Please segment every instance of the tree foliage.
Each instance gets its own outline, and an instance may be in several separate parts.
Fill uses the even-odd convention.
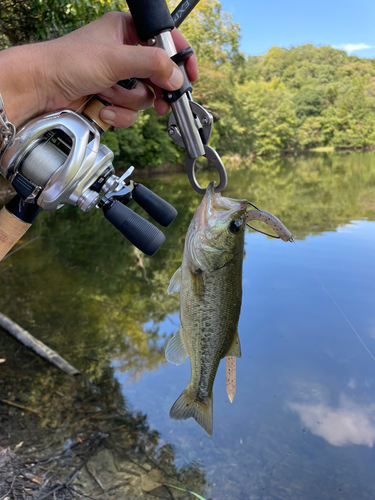
[[[271,47],[265,55],[246,57],[240,50],[240,26],[232,20],[230,14],[223,12],[219,0],[202,0],[180,28],[196,51],[200,72],[200,79],[194,86],[194,99],[204,105],[214,116],[214,131],[210,142],[220,153],[229,155],[270,154],[285,150],[302,150],[325,146],[342,148],[371,146],[375,144],[375,61],[347,55],[344,51],[308,44],[292,48]],[[3,0],[0,13],[1,46],[47,39],[60,35],[94,19],[110,10],[126,10],[126,0]],[[183,162],[184,152],[169,139],[167,132],[167,117],[157,117],[153,111],[145,111],[139,121],[130,129],[108,131],[103,140],[115,151],[118,166],[133,164],[140,166],[158,165]],[[171,10],[177,5],[178,0],[169,0]]]
[[[60,36],[98,18],[107,12],[114,10],[123,10],[127,9],[125,0],[2,0],[0,8],[0,49],[8,46],[46,40]]]

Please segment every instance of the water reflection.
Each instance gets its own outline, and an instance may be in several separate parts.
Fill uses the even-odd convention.
[[[125,396],[128,405],[148,416],[149,425],[166,441],[175,445],[174,462],[179,469],[196,460],[204,463],[207,482],[206,496],[223,499],[285,499],[292,500],[373,498],[375,461],[370,448],[374,440],[373,376],[374,364],[294,247],[250,232],[246,239],[243,304],[239,326],[243,355],[237,364],[238,387],[233,406],[228,402],[225,391],[225,370],[219,368],[214,395],[215,434],[211,442],[192,421],[178,422],[168,420],[168,412],[179,389],[189,382],[189,366],[181,366],[178,375],[165,364],[164,345],[178,323],[178,297],[166,293],[170,278],[180,264],[186,230],[200,199],[189,187],[185,173],[148,181],[151,188],[175,206],[180,213],[174,224],[165,230],[167,242],[153,258],[143,257],[127,244],[97,211],[88,214],[66,207],[54,214],[43,213],[23,241],[39,236],[38,240],[0,264],[1,311],[14,319],[88,375],[95,383],[109,367],[114,370],[107,392]],[[279,217],[299,240],[298,245],[330,292],[371,349],[375,351],[374,329],[375,271],[373,256],[375,244],[375,153],[360,153],[261,160],[230,170],[227,196],[248,199]],[[31,378],[43,386],[44,363],[31,357],[36,365]],[[44,409],[43,392],[37,390],[28,404]],[[199,173],[199,183],[208,183],[211,174]],[[21,389],[15,395],[16,401],[22,402]],[[296,392],[295,380],[304,381]],[[315,395],[308,387],[318,388]],[[65,413],[68,422],[73,413]]]
[[[357,404],[344,394],[340,395],[337,407],[331,406],[325,399],[324,394],[317,389],[315,396],[320,402],[314,403],[289,403],[288,407],[299,415],[302,423],[311,433],[324,439],[330,444],[335,446],[354,445],[364,445],[372,448],[375,441],[375,404],[363,405]]]
[[[38,415],[22,411],[8,405],[0,404],[0,450],[14,448],[18,445],[20,455],[29,463],[36,463],[25,473],[31,484],[19,479],[19,469],[14,471],[16,476],[0,484],[0,495],[5,498],[13,488],[21,495],[33,490],[34,498],[47,497],[56,484],[63,484],[75,473],[76,477],[71,484],[74,490],[60,489],[52,496],[58,500],[69,498],[97,498],[99,479],[102,486],[99,490],[102,499],[143,498],[142,477],[154,468],[162,473],[163,482],[193,489],[197,492],[203,492],[205,487],[205,476],[204,469],[199,462],[186,463],[181,467],[175,466],[175,448],[155,430],[150,429],[146,415],[139,412],[130,412],[128,402],[125,398],[110,366],[104,367],[94,381],[83,377],[66,377],[26,350],[21,350],[16,342],[5,336],[0,336],[0,351],[6,359],[0,370],[1,396],[7,395],[7,400],[38,409]],[[171,490],[163,485],[151,493],[158,498],[171,498]],[[2,471],[4,480],[7,476],[6,471]]]

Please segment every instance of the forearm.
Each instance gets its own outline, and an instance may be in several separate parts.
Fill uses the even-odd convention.
[[[41,113],[40,109],[42,100],[41,97],[45,91],[44,77],[45,59],[42,55],[43,49],[42,44],[36,44],[10,48],[0,52],[0,92],[3,97],[5,109],[9,119],[16,127],[18,127],[32,117]]]

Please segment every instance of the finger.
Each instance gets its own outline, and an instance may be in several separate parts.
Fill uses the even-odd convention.
[[[132,90],[128,90],[118,85],[116,85],[100,93],[99,96],[114,105],[136,111],[148,109],[153,105],[155,97],[152,91],[142,82],[138,81],[137,87]]]
[[[197,59],[195,53],[189,58],[185,62],[185,66],[188,76],[188,77],[191,82],[195,82],[199,77],[199,72],[197,63]],[[175,45],[177,53],[184,49],[190,46],[189,44],[182,34],[175,28],[171,32]],[[131,25],[132,21],[129,23]],[[135,28],[133,24],[134,30]]]
[[[110,77],[114,82],[133,77],[144,79],[149,78],[152,83],[167,90],[177,90],[183,85],[183,75],[178,67],[168,56],[166,52],[162,49],[154,47],[130,46],[125,46],[114,44],[106,47],[102,54],[103,61],[106,65],[110,73]]]
[[[161,97],[157,97],[155,100],[154,105],[156,111],[158,115],[162,116],[166,114],[167,114],[170,109],[170,105]]]
[[[161,88],[157,86],[152,84],[149,80],[145,80],[145,83],[148,85],[153,89],[155,101],[154,99],[154,106],[156,111],[158,115],[165,115],[170,109],[170,104],[165,101]]]
[[[111,126],[122,128],[127,128],[135,123],[139,116],[139,112],[124,108],[115,106],[109,106],[102,109],[100,113],[101,119]]]
[[[199,74],[195,52],[190,58],[186,60],[185,65],[186,70],[190,81],[194,82],[199,78]],[[180,32],[176,28],[171,31],[173,37],[177,52],[189,47],[189,44]]]

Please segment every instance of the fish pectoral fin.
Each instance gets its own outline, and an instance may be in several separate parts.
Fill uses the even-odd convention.
[[[182,328],[180,328],[172,337],[169,341],[165,353],[166,359],[170,362],[176,365],[180,365],[180,364],[184,363],[188,356],[186,348],[184,344],[182,333]]]
[[[178,292],[180,292],[181,284],[181,273],[182,275],[181,267],[179,267],[171,278],[167,291],[168,294],[172,294]]]
[[[234,357],[241,358],[241,348],[239,338],[237,330],[234,336],[233,341],[229,350],[226,355],[226,356],[230,356]]]

